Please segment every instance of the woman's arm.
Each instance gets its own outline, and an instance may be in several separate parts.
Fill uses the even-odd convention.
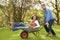
[[[35,27],[40,27],[40,25],[37,19],[35,22],[37,26]]]

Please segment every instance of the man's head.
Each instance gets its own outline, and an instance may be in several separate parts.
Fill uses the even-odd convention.
[[[45,4],[43,2],[41,5],[42,10],[43,9],[45,8]]]

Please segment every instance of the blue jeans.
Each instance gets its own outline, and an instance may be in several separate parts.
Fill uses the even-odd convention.
[[[47,33],[51,32],[53,35],[56,35],[53,29],[52,30],[52,25],[54,21],[54,19],[50,20],[49,20],[48,24],[49,23],[48,28],[47,25],[44,25],[44,27]]]
[[[21,29],[17,27],[26,27],[24,23],[20,22],[15,22],[14,24],[13,22],[12,30],[15,31]]]

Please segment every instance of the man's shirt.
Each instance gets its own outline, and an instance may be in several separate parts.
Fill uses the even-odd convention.
[[[44,22],[48,22],[50,20],[54,19],[54,18],[50,10],[46,8],[44,10]]]

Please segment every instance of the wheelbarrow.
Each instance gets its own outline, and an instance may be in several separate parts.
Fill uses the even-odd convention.
[[[29,33],[33,33],[33,35],[37,36],[35,37],[39,36],[39,32],[42,28],[40,30],[40,27],[31,28],[29,27],[20,27],[21,30],[23,30],[20,35],[20,37],[24,39],[27,38],[28,38],[29,34]]]
[[[21,29],[19,30],[23,30],[20,35],[20,37],[24,39],[24,38],[28,38],[29,35],[27,34],[32,33],[36,36],[39,36],[39,31],[43,28],[41,27],[42,28],[38,27],[33,28],[25,26],[23,23],[19,23],[19,21],[16,26],[16,22],[13,26],[12,29],[14,31]],[[15,27],[18,26],[20,27]]]

